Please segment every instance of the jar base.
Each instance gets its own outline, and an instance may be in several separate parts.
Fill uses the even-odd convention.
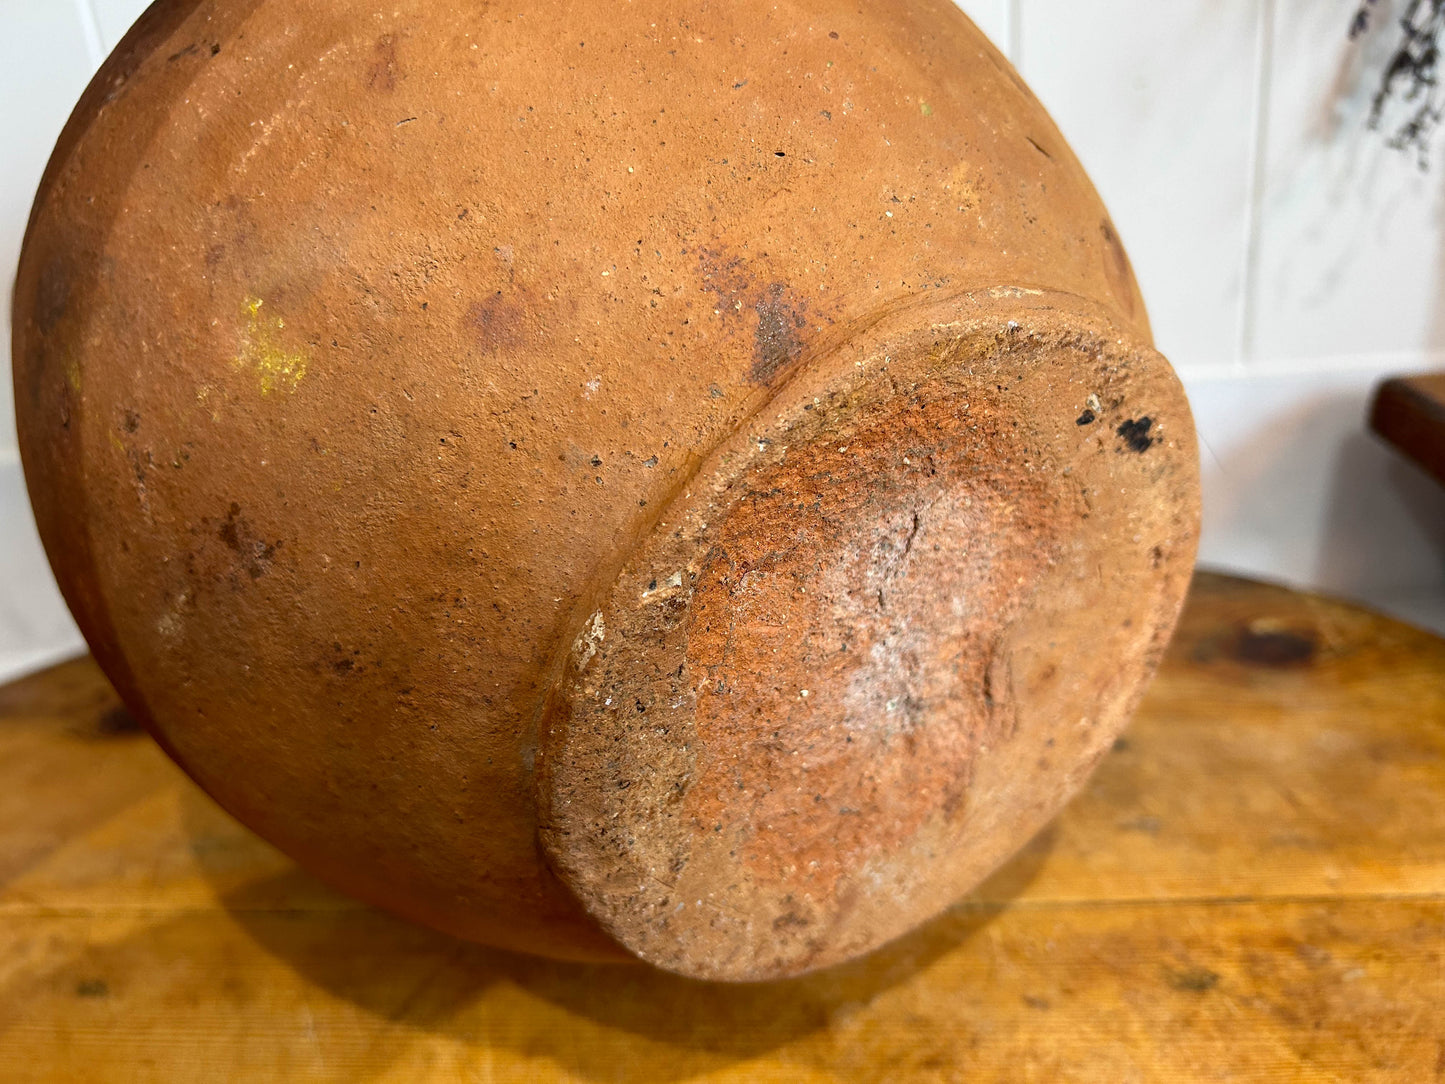
[[[1124,726],[1167,641],[1189,580],[1197,536],[1195,438],[1183,393],[1165,361],[1084,301],[1040,291],[998,290],[936,301],[894,314],[796,376],[739,432],[709,456],[579,629],[544,727],[538,777],[542,845],[554,869],[606,932],[646,962],[699,979],[776,979],[840,962],[876,948],[945,908],[1032,836],[1075,790]]]

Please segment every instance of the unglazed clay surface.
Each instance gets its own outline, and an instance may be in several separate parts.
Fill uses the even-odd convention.
[[[229,811],[335,884],[420,922],[496,945],[580,959],[637,958],[701,979],[760,979],[796,974],[865,953],[939,911],[1025,842],[1075,790],[1127,721],[1175,623],[1194,557],[1198,495],[1195,438],[1183,392],[1152,344],[1139,292],[1108,216],[1063,139],[1006,60],[945,0],[741,2],[395,3],[382,10],[344,0],[161,0],[103,67],[62,137],[36,203],[16,288],[14,350],[22,452],[40,529],[65,594],[107,675],[165,748]]]

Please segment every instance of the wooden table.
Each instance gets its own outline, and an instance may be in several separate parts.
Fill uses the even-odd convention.
[[[1445,372],[1386,380],[1377,389],[1370,410],[1370,428],[1445,485]]]
[[[1358,608],[1207,573],[1198,577],[1182,629],[1137,721],[1078,800],[1008,866],[944,917],[866,961],[802,980],[765,987],[710,987],[637,968],[576,966],[506,955],[422,930],[334,894],[223,815],[132,726],[90,661],[71,662],[0,690],[0,1081],[64,1081],[1066,1081],[1245,1080],[1431,1082],[1445,1080],[1445,642]]]

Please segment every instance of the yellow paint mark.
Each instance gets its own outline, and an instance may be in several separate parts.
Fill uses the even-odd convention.
[[[926,117],[933,115],[933,107],[925,101],[920,100],[920,106],[922,115]]]
[[[293,393],[306,374],[308,361],[305,354],[286,351],[280,339],[286,323],[280,318],[269,319],[261,315],[264,300],[252,297],[245,301],[243,308],[247,323],[236,364],[254,372],[258,378],[261,395],[268,395],[275,391]]]
[[[78,394],[81,390],[81,369],[78,361],[74,355],[67,355],[64,360],[63,369],[65,379],[72,392]]]

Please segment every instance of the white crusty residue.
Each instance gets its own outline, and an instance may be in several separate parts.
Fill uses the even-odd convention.
[[[654,578],[643,592],[641,597],[644,602],[658,601],[683,585],[683,573],[679,570],[664,580]]]
[[[605,637],[605,622],[601,612],[597,611],[591,617],[579,635],[574,645],[574,654],[577,670],[583,670],[597,653]]]

